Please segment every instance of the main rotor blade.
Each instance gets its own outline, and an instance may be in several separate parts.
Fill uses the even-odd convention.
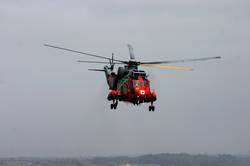
[[[111,58],[106,57],[94,54],[92,54],[84,52],[74,50],[66,48],[55,46],[47,44],[45,44],[43,45],[49,47],[63,50],[72,52],[86,55],[98,58],[109,60],[111,60]],[[119,62],[126,63],[126,61],[124,61],[113,59],[115,61]]]
[[[77,62],[89,63],[102,64],[110,64],[110,62],[106,62],[94,61],[88,61],[78,60]],[[112,63],[115,64],[122,64],[124,63],[117,62]]]
[[[102,72],[106,70],[102,69],[87,69],[90,71],[101,71]]]
[[[222,58],[219,56],[215,56],[217,57],[212,57],[198,58],[188,59],[178,60],[166,61],[162,61],[148,62],[142,62],[139,64],[162,64],[175,63],[186,62],[197,61],[201,61],[214,59],[218,59]]]
[[[186,67],[169,66],[164,66],[156,64],[140,64],[140,66],[145,67],[151,67],[165,69],[169,69],[182,70],[186,70],[190,71],[194,69]]]
[[[135,59],[134,53],[132,45],[128,44],[127,45],[129,50],[130,58],[131,60]]]

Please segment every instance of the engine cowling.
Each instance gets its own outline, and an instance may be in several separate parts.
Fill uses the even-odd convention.
[[[124,67],[119,67],[118,70],[117,74],[119,78],[123,77],[124,76],[126,71]]]

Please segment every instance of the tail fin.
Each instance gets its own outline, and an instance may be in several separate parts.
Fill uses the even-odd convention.
[[[135,58],[132,45],[129,44],[127,45],[129,49],[130,58],[131,60],[135,59]]]

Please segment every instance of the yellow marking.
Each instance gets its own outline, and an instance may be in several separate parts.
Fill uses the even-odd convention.
[[[169,66],[165,66],[154,64],[142,64],[139,66],[146,67],[153,67],[158,68],[169,69],[184,70],[189,70],[189,71],[194,69],[186,67]]]

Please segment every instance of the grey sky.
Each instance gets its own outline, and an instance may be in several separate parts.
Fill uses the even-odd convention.
[[[0,156],[79,156],[102,155],[129,155],[149,153],[172,152],[205,153],[247,153],[250,148],[250,134],[249,130],[250,122],[250,88],[249,51],[250,35],[250,4],[248,0],[208,0],[204,1],[194,0],[164,0],[153,1],[137,0],[117,1],[113,0],[103,1],[58,1],[40,0],[34,1],[0,0]],[[159,96],[156,105],[157,111],[153,113],[147,112],[147,105],[136,107],[120,102],[117,113],[109,111],[109,103],[106,99],[108,92],[107,87],[103,73],[87,72],[87,68],[103,66],[79,64],[77,60],[93,60],[95,59],[44,47],[44,43],[52,44],[109,56],[114,52],[116,57],[122,59],[128,59],[128,51],[125,43],[133,44],[137,60],[171,60],[183,58],[214,56],[222,56],[223,60],[178,64],[179,66],[192,67],[196,70],[191,72],[153,69],[144,68],[149,73],[153,88]]]

